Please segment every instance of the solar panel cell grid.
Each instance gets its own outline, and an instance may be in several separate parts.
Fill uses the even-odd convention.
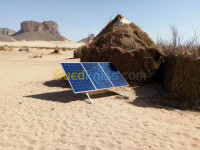
[[[128,86],[128,84],[121,74],[120,73],[115,67],[112,63],[99,63],[106,74],[114,86],[115,87]]]
[[[100,89],[111,88],[113,87],[112,83],[110,82],[108,78],[103,71],[98,63],[82,63],[85,69],[90,77],[90,78],[94,84],[96,88],[96,89]]]
[[[95,87],[94,87],[86,73],[85,73],[83,68],[81,64],[79,63],[62,63],[62,66],[64,70],[75,93],[79,93],[81,92],[95,90]]]

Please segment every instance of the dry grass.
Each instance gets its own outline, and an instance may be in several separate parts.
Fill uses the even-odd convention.
[[[194,36],[191,38],[185,41],[183,40],[184,38],[184,36],[180,34],[175,26],[170,26],[171,32],[172,35],[170,40],[165,40],[160,37],[157,38],[157,44],[162,48],[166,55],[168,55],[172,53],[176,53],[180,51],[186,51],[192,55],[193,55],[195,59],[199,58],[200,56],[200,44],[198,36],[196,31],[194,31]]]
[[[13,51],[13,47],[5,45],[6,46],[1,46],[0,49],[0,51]]]
[[[181,36],[178,32],[176,28],[177,27],[171,26],[172,36],[171,40],[170,41],[166,41],[161,38],[158,38],[157,43],[157,44],[161,46],[166,55],[164,63],[161,68],[163,77],[163,81],[166,88],[171,91],[176,93],[179,97],[180,106],[181,105],[185,107],[183,108],[189,108],[196,109],[200,110],[200,46],[196,32],[195,33],[194,37],[186,41],[183,41],[183,36]]]

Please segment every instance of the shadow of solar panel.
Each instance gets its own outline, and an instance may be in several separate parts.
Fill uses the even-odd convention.
[[[102,68],[110,80],[114,86],[115,87],[117,87],[128,86],[128,84],[121,74],[115,67],[112,63],[99,63]]]
[[[102,89],[113,88],[113,87],[112,83],[111,83],[106,75],[103,71],[99,64],[97,63],[82,63],[90,78],[94,84],[97,90],[98,89]]]
[[[79,63],[61,63],[62,66],[65,72],[71,86],[72,86],[74,93],[79,93],[88,91],[95,90],[95,88],[90,80],[88,76],[85,72],[81,64]]]

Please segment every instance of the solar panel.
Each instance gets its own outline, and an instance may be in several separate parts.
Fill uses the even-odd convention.
[[[121,74],[120,73],[115,67],[112,63],[97,63],[92,62],[94,63],[61,63],[62,66],[65,72],[69,82],[75,94],[76,93],[86,93],[91,102],[92,103],[93,103],[88,93],[90,91],[119,87],[120,87],[124,94],[128,97],[124,90],[121,88],[124,86],[128,86],[128,84]]]
[[[78,93],[85,92],[93,90],[95,90],[95,88],[88,76],[85,72],[83,68],[81,63],[61,63],[62,66],[65,72],[70,84],[73,89],[74,93]]]
[[[109,79],[104,72],[101,67],[98,63],[82,63],[85,69],[90,77],[90,78],[94,84],[96,88],[96,89],[100,89],[113,88],[113,86],[111,82],[110,83]]]
[[[106,74],[107,76],[110,80],[114,86],[115,87],[129,86],[128,85],[128,84],[121,74],[115,67],[112,63],[99,63],[102,68]]]

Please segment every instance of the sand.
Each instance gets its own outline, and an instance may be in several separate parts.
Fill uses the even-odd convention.
[[[68,41],[50,41],[52,42],[46,41],[20,41],[10,42],[6,42],[0,41],[0,46],[8,45],[9,46],[20,47],[24,46],[31,47],[48,47],[46,48],[53,47],[60,47],[73,48],[77,48],[83,45],[85,43],[79,43]]]
[[[130,97],[129,99],[124,99],[120,90],[116,89],[111,92],[104,94],[92,96],[95,105],[90,105],[86,96],[82,95],[78,97],[73,97],[71,87],[63,81],[55,81],[53,78],[53,71],[57,69],[61,69],[60,62],[78,62],[80,59],[69,59],[73,57],[73,51],[66,51],[59,55],[48,55],[53,51],[41,50],[33,50],[29,53],[25,52],[20,52],[16,50],[12,52],[0,52],[0,93],[0,150],[93,150],[125,150],[146,149],[156,150],[168,149],[166,150],[174,149],[178,150],[182,149],[186,150],[200,149],[200,115],[198,112],[184,111],[176,112],[171,108],[160,106],[150,105],[144,101],[157,95],[159,87],[155,84],[149,85],[142,87],[128,87],[124,88],[127,93]],[[29,58],[35,55],[42,55],[43,52],[43,58]]]

